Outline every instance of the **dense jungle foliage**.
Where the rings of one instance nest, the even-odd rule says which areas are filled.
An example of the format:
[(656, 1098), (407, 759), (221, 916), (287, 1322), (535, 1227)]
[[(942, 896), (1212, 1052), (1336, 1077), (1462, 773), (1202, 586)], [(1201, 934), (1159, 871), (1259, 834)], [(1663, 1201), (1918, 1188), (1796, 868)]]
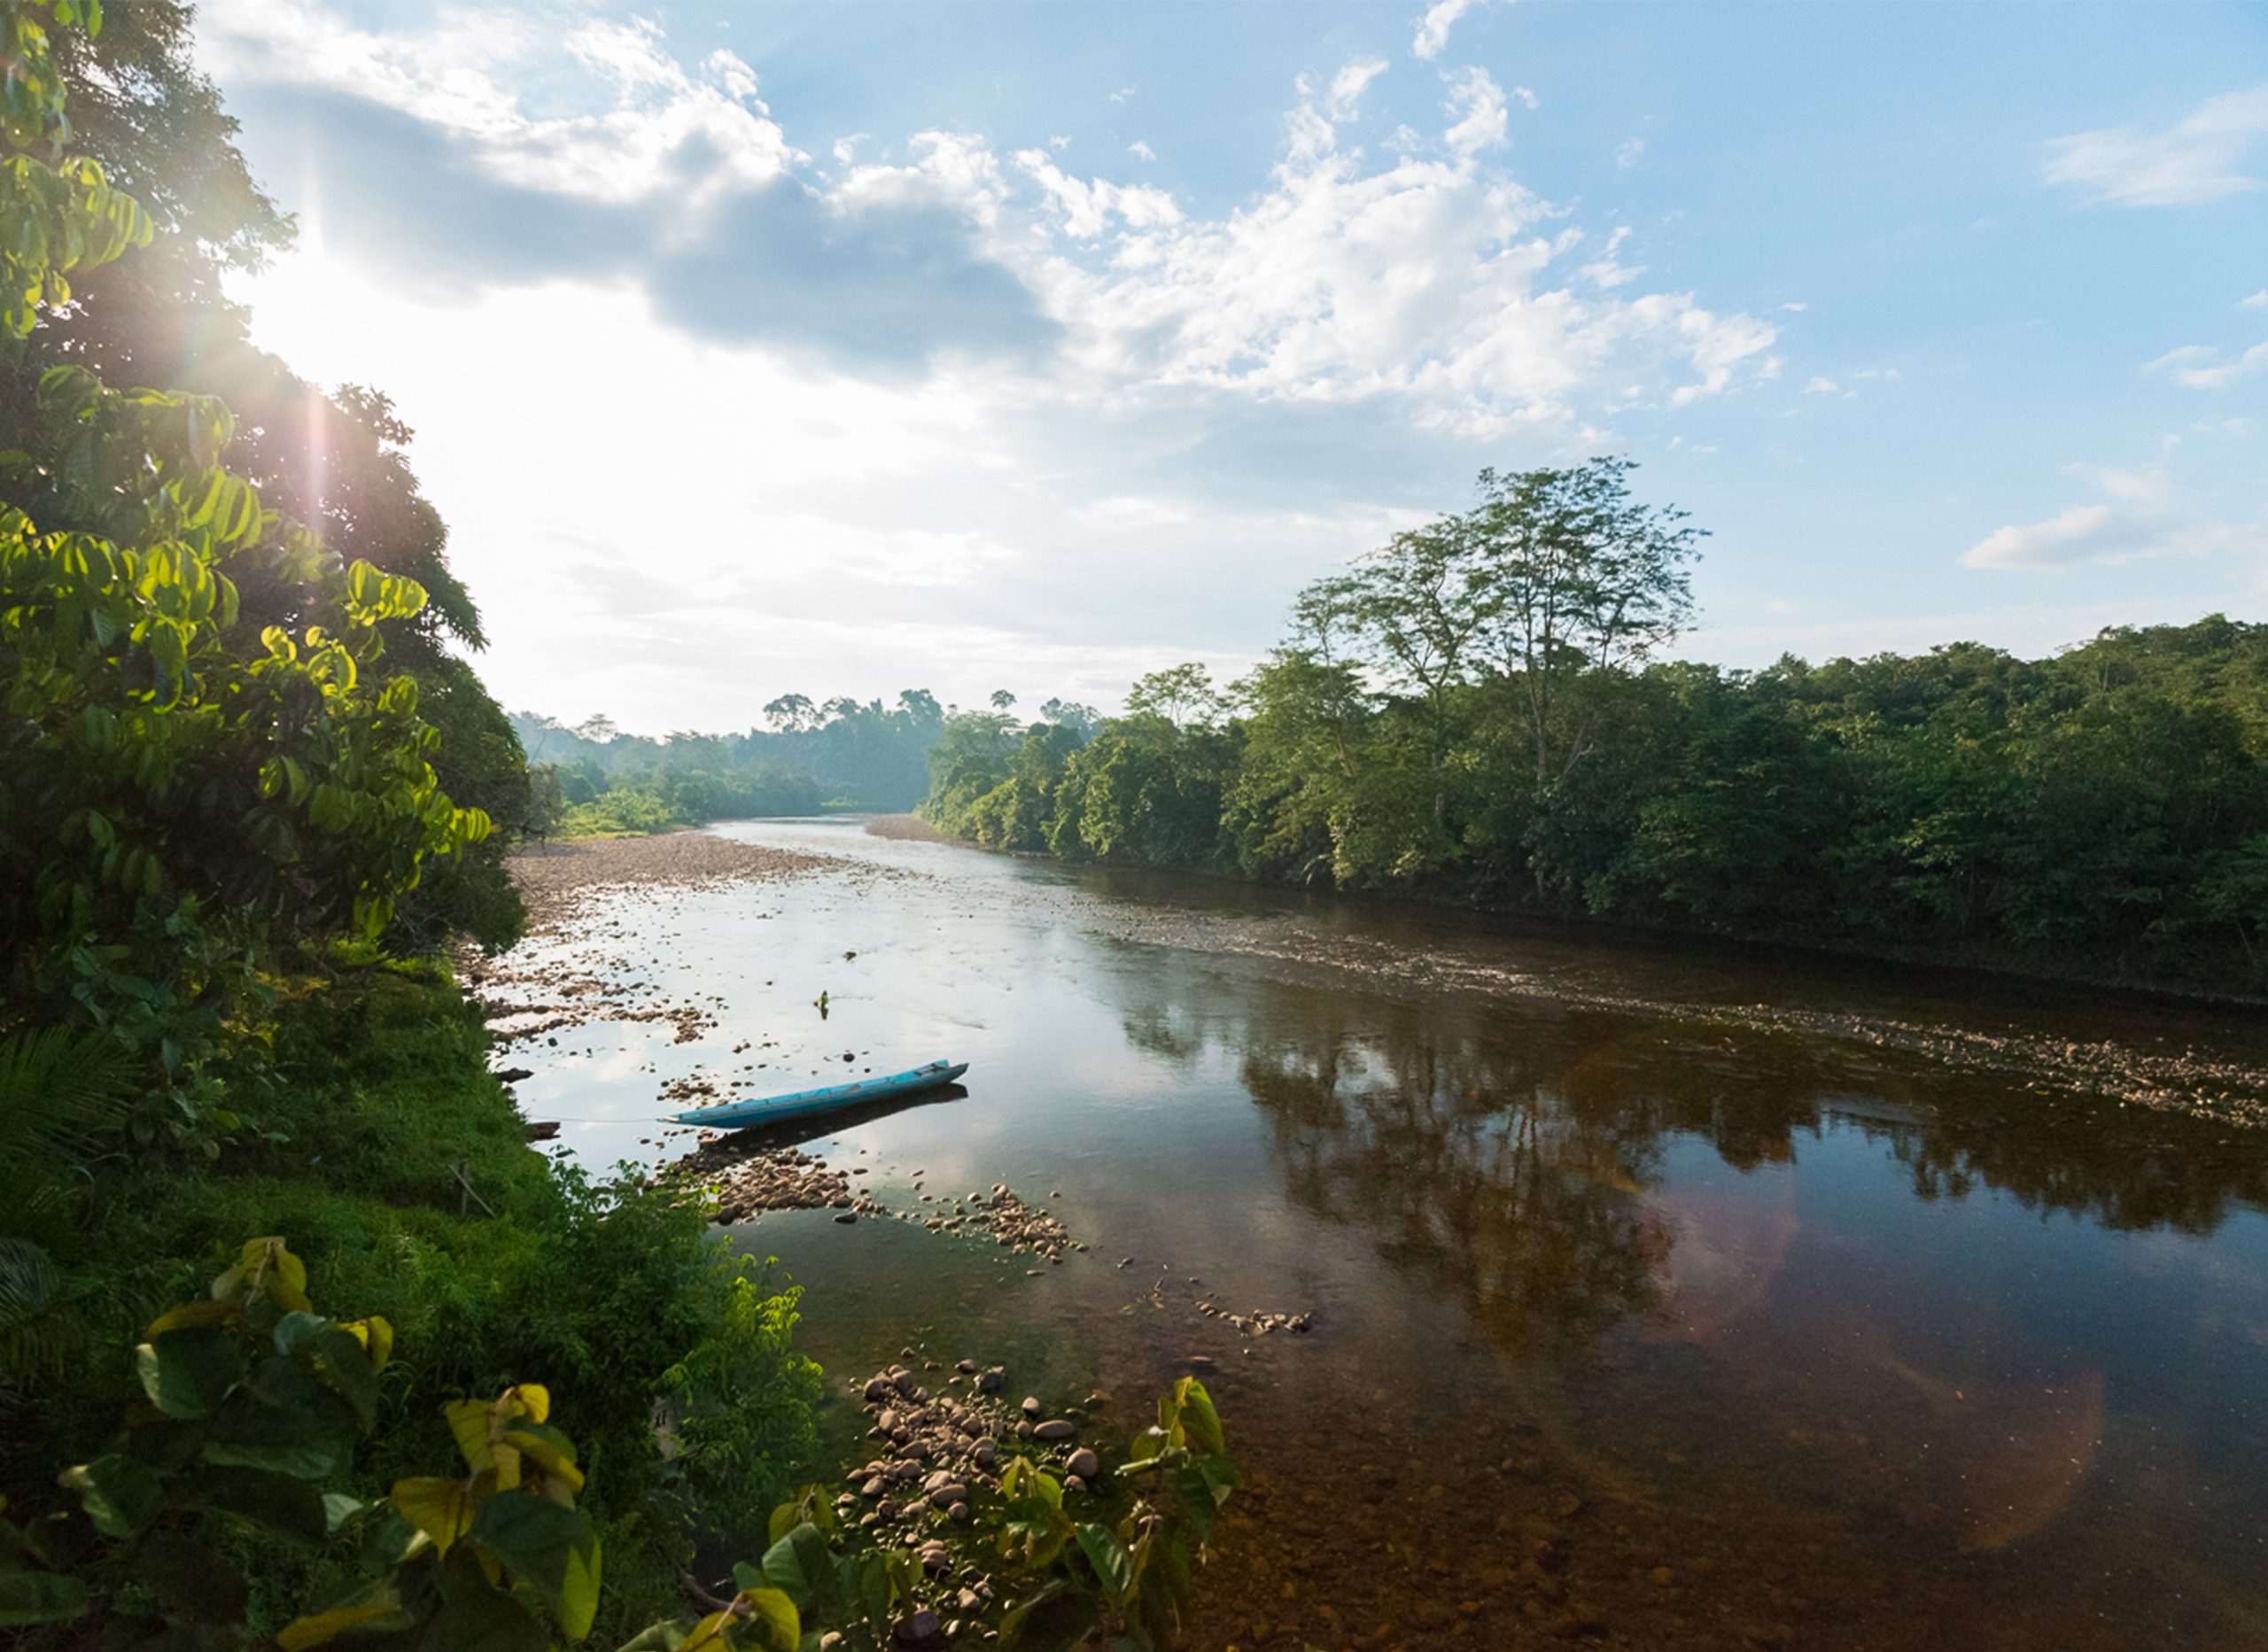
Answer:
[[(264, 1643), (314, 1602), (377, 1571), (384, 1610), (353, 1606), (365, 1644), (523, 1646), (643, 1624), (676, 1608), (695, 1528), (761, 1542), (771, 1506), (810, 1453), (814, 1371), (789, 1348), (795, 1300), (720, 1257), (700, 1206), (560, 1168), (536, 1152), (488, 1060), (487, 1030), (435, 954), (456, 933), (503, 945), (524, 922), (498, 850), (530, 806), (519, 741), (460, 655), (481, 645), (478, 613), (447, 567), (444, 530), (406, 463), (408, 433), (375, 392), (319, 392), (249, 345), (219, 275), (285, 243), (291, 229), (247, 177), (214, 90), (190, 67), (186, 9), (165, 0), (0, 0), (0, 1625), (24, 1643), (227, 1648)], [(421, 1558), (431, 1505), (400, 1489), (424, 1475), (470, 1523), (451, 1565)], [(325, 1320), (307, 1296), (310, 1268), (365, 1317)], [(665, 1454), (654, 1425), (659, 1407), (698, 1422)], [(561, 1385), (560, 1433), (538, 1379)]]
[(2186, 626), (2114, 629), (2052, 658), (2028, 661), (1978, 644), (1744, 671), (1657, 657), (1686, 621), (1696, 537), (1677, 515), (1635, 503), (1621, 461), (1511, 477), (1483, 474), (1478, 507), (1405, 536), (1299, 598), (1292, 635), (1254, 672), (1223, 689), (1186, 664), (1135, 684), (1124, 714), (1095, 728), (982, 712), (952, 718), (934, 756), (926, 816), (945, 831), (990, 845), (1079, 859), (1201, 867), (1316, 887), (1402, 892), (1619, 920), (2212, 991), (2268, 989), (2268, 628), (2214, 616)]

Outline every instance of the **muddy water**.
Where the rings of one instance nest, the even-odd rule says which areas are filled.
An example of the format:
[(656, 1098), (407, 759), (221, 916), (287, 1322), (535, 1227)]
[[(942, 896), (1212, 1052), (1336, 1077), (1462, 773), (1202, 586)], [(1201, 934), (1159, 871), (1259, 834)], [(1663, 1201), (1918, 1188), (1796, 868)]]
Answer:
[[(672, 1078), (753, 1095), (951, 1057), (973, 1063), (966, 1094), (806, 1139), (893, 1209), (1006, 1182), (1092, 1247), (1054, 1266), (907, 1223), (774, 1212), (733, 1232), (807, 1288), (804, 1345), (837, 1376), (865, 1375), (905, 1349), (1007, 1366), (1013, 1388), (1060, 1400), (1103, 1389), (1106, 1446), (1173, 1376), (1203, 1367), (1253, 1481), (1203, 1581), (1205, 1647), (1525, 1646), (1581, 1637), (1645, 1648), (2268, 1648), (2268, 1133), (2228, 1121), (2256, 1109), (2268, 1042), (2250, 1011), (2203, 1011), (1884, 971), (1522, 933), (1183, 879), (1084, 875), (936, 844), (879, 840), (836, 820), (723, 827), (743, 839), (840, 858), (817, 875), (602, 899), (538, 949), (556, 965), (608, 971), (711, 1019), (591, 1023), (522, 1046), (524, 1105), (586, 1160), (655, 1160), (656, 1091)], [(1313, 1334), (1245, 1336), (1199, 1307), (1313, 1314)], [(845, 1402), (832, 1419), (848, 1449), (864, 1419)]]

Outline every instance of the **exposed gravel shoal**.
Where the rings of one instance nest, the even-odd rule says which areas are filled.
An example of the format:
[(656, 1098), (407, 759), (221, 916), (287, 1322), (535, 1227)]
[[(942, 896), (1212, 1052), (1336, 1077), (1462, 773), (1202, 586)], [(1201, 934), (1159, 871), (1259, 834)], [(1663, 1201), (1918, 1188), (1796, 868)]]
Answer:
[(570, 841), (514, 855), (508, 864), (528, 906), (532, 929), (540, 930), (559, 922), (594, 891), (636, 886), (686, 887), (719, 881), (765, 880), (838, 868), (840, 864), (825, 857), (738, 842), (706, 832), (687, 831), (641, 838)]

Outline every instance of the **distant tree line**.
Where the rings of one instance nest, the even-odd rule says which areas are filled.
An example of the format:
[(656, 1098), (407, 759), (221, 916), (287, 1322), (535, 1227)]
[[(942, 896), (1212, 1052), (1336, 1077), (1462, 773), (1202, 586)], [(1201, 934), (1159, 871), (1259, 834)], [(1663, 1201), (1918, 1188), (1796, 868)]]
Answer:
[(949, 713), (928, 690), (908, 689), (891, 706), (841, 696), (820, 703), (799, 694), (782, 694), (763, 708), (767, 726), (725, 735), (679, 731), (661, 740), (623, 733), (603, 714), (572, 727), (535, 713), (517, 713), (510, 720), (533, 765), (538, 816), (548, 828), (573, 834), (658, 831), (721, 818), (809, 814), (826, 809), (877, 811), (909, 811), (927, 795), (928, 753), (942, 735)]
[(2212, 990), (2268, 989), (2268, 628), (2215, 616), (2187, 625), (2114, 629), (2054, 657), (2031, 661), (1975, 643), (1812, 665), (1791, 656), (1753, 672), (1660, 657), (1690, 617), (1689, 571), (1700, 538), (1678, 512), (1636, 502), (1625, 461), (1509, 476), (1483, 472), (1477, 507), (1406, 534), (1300, 595), (1289, 637), (1250, 675), (1223, 689), (1192, 664), (1136, 683), (1123, 715), (1090, 728), (1048, 717), (1021, 726), (1004, 710), (951, 717), (933, 756), (925, 816), (945, 831), (991, 846), (1100, 861), (1202, 867), (1313, 887), (1394, 891), (1634, 922)]

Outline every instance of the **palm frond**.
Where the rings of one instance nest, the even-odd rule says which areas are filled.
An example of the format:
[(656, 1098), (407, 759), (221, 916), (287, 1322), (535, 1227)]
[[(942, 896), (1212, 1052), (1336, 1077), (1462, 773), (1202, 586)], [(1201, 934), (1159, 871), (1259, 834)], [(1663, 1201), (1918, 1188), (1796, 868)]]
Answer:
[(74, 1317), (66, 1312), (64, 1280), (51, 1256), (40, 1245), (23, 1238), (0, 1237), (0, 1384), (17, 1385), (40, 1376), (59, 1376), (77, 1329)]
[(0, 1041), (0, 1160), (28, 1156), (51, 1163), (83, 1157), (103, 1129), (123, 1118), (132, 1073), (131, 1058), (102, 1033), (58, 1027)]

